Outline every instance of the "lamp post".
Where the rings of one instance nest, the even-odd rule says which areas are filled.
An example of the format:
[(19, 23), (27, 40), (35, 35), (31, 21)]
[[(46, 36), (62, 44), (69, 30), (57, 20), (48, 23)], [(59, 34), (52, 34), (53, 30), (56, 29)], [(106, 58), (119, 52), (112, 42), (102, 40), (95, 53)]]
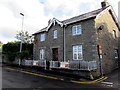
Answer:
[[(22, 13), (19, 14), (22, 16), (22, 32), (23, 30), (24, 18), (24, 14)], [(22, 50), (22, 44), (23, 36), (19, 37), (21, 38), (20, 49), (20, 53)], [(20, 67), (21, 60), (19, 58), (19, 65)]]

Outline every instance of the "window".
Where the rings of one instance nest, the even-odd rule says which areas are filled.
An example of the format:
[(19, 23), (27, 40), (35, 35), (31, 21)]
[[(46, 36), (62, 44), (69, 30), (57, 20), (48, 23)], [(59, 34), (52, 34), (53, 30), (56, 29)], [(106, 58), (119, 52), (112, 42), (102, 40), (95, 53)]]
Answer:
[(45, 41), (45, 34), (41, 34), (40, 37), (40, 41)]
[(41, 49), (40, 52), (40, 59), (44, 59), (45, 54), (45, 50), (43, 49)]
[(82, 60), (83, 58), (82, 45), (77, 45), (79, 46), (73, 46), (73, 59), (76, 60)]
[(113, 30), (113, 38), (116, 39), (116, 32), (117, 31)]
[(77, 26), (73, 26), (72, 29), (72, 34), (75, 35), (79, 35), (83, 32), (82, 31), (81, 25), (75, 25)]
[(114, 51), (115, 59), (118, 59), (118, 49), (115, 49)]
[(54, 39), (58, 38), (57, 37), (57, 30), (54, 30)]

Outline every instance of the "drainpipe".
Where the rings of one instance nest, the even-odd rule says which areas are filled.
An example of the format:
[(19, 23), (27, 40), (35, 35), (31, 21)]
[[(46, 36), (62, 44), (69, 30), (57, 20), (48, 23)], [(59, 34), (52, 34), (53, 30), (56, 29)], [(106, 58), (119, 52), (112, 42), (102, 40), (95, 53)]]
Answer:
[(65, 24), (63, 27), (63, 48), (64, 52), (63, 50), (64, 54), (63, 52), (64, 62), (66, 61), (66, 45), (65, 34), (66, 36), (65, 32), (66, 28), (65, 30), (66, 26)]

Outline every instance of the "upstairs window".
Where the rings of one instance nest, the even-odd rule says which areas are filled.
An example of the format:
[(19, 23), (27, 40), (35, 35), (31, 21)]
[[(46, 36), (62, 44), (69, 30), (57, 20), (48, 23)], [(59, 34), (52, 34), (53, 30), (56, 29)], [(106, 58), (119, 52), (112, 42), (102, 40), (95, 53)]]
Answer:
[(73, 60), (82, 60), (83, 58), (82, 45), (77, 45), (79, 46), (73, 46)]
[(57, 30), (54, 30), (54, 39), (55, 39), (59, 36), (56, 34), (58, 34)]
[(73, 26), (72, 29), (72, 34), (74, 35), (78, 35), (82, 34), (82, 30), (81, 25), (75, 25), (77, 26)]
[(116, 32), (117, 31), (113, 30), (113, 38), (116, 39)]
[(40, 37), (40, 41), (45, 41), (45, 34), (41, 34)]

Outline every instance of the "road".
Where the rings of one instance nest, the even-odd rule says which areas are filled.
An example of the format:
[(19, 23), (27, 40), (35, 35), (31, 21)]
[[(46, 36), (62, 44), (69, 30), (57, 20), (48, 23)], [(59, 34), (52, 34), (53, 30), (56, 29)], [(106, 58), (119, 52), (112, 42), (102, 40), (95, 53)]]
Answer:
[[(13, 70), (15, 69), (12, 70), (11, 68), (11, 70), (4, 67), (2, 70), (2, 88), (35, 88), (35, 90), (39, 89), (40, 88), (49, 88), (47, 89), (52, 88), (111, 88), (111, 87), (104, 85), (99, 84), (101, 83), (86, 84), (88, 83), (75, 83), (64, 80), (62, 80), (51, 78), (40, 76), (41, 75), (37, 76), (36, 74), (32, 74), (27, 72), (28, 73), (21, 71), (23, 70), (19, 71), (15, 70), (17, 69)], [(43, 75), (43, 72), (42, 73)]]

